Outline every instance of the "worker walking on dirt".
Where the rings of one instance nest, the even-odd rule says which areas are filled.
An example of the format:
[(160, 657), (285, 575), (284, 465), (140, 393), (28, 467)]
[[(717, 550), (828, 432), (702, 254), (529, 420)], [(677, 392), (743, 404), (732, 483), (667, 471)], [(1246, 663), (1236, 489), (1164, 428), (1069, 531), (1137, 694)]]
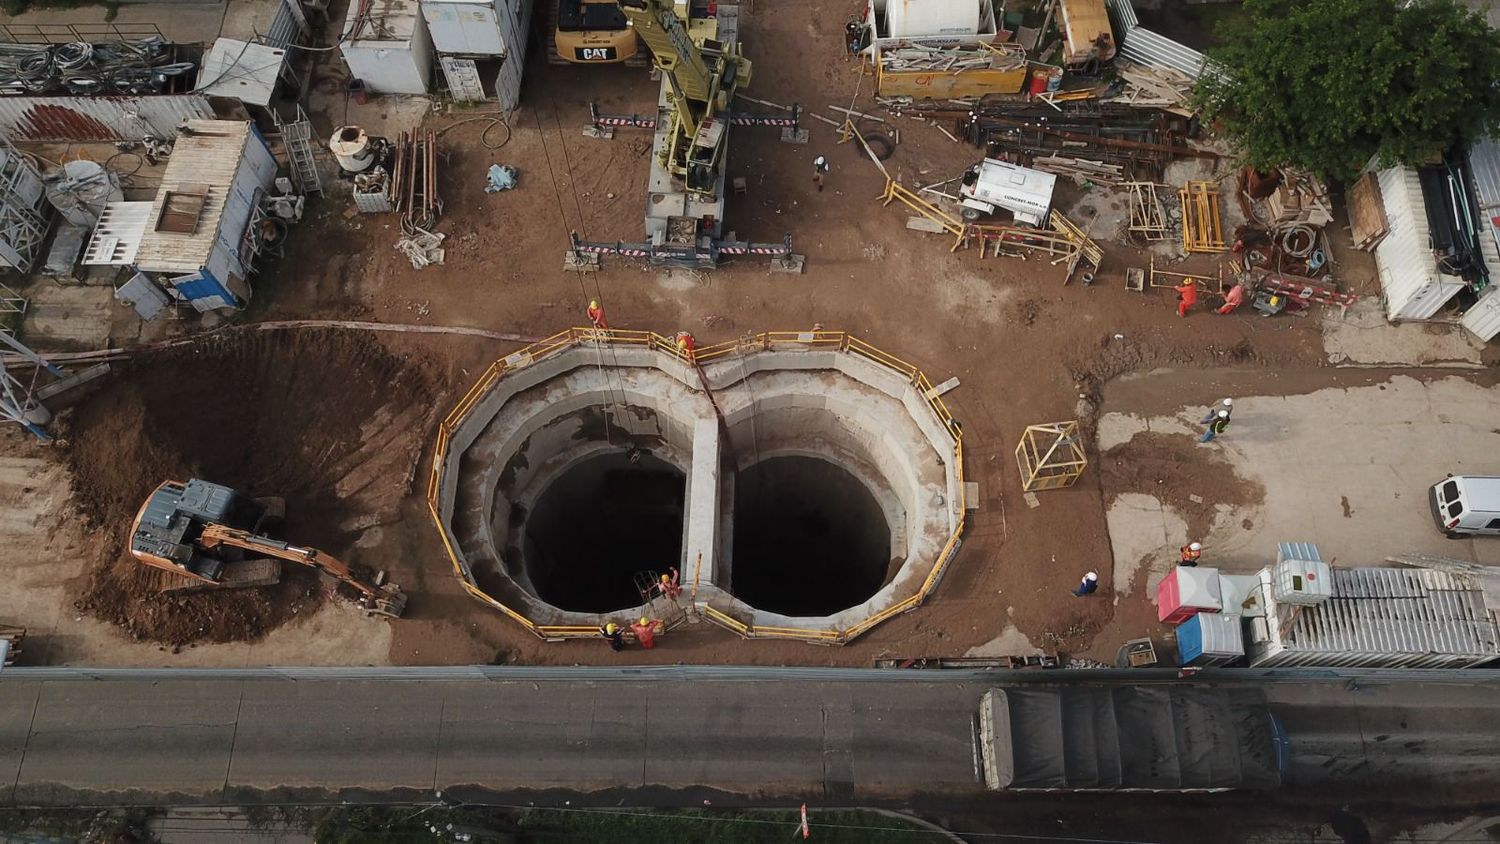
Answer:
[(824, 178), (830, 171), (830, 165), (825, 156), (820, 155), (815, 158), (813, 163), (814, 167), (813, 181), (816, 186), (818, 191), (822, 191), (824, 182)]
[(847, 49), (850, 55), (858, 54), (862, 48), (864, 29), (862, 21), (858, 19), (851, 19), (846, 24), (845, 29)]
[(1227, 415), (1232, 416), (1233, 410), (1233, 398), (1225, 398), (1219, 404), (1210, 407), (1204, 417), (1200, 420), (1200, 424), (1207, 425), (1215, 420), (1221, 411)]
[(1098, 585), (1098, 574), (1093, 571), (1089, 571), (1081, 580), (1080, 585), (1071, 593), (1076, 597), (1084, 597), (1092, 594), (1097, 591)]
[(1196, 567), (1201, 556), (1202, 551), (1202, 547), (1201, 543), (1195, 541), (1183, 546), (1180, 550), (1180, 555), (1179, 566), (1190, 567)]
[(1237, 283), (1231, 287), (1225, 298), (1225, 302), (1221, 307), (1217, 309), (1217, 313), (1221, 315), (1231, 314), (1235, 310), (1244, 302), (1245, 290), (1242, 284)]
[(1179, 317), (1185, 317), (1188, 312), (1197, 301), (1198, 295), (1195, 279), (1187, 277), (1182, 284), (1175, 288), (1179, 295), (1179, 300), (1177, 311)]
[(600, 627), (600, 634), (608, 643), (612, 651), (619, 652), (624, 649), (625, 645), (623, 634), (618, 625), (613, 622), (609, 622)]
[(608, 326), (604, 311), (600, 303), (597, 299), (592, 299), (589, 304), (586, 313), (593, 327), (600, 330), (608, 330)]
[(1218, 410), (1215, 417), (1208, 425), (1200, 440), (1201, 443), (1206, 443), (1225, 433), (1230, 423), (1230, 415), (1228, 411), (1224, 410)]
[(650, 649), (654, 648), (655, 635), (661, 631), (663, 623), (659, 620), (654, 620), (643, 617), (636, 623), (631, 625), (631, 630), (635, 636), (637, 641), (643, 649)]
[(691, 362), (695, 362), (695, 339), (691, 333), (684, 331), (680, 331), (675, 336), (676, 344), (680, 354), (687, 358)]

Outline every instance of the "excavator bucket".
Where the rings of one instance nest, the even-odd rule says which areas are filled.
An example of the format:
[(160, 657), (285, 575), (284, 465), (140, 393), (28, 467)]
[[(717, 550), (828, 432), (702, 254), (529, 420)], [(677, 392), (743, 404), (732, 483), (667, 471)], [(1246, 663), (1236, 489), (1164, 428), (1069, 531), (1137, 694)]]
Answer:
[(403, 613), (408, 598), (396, 585), (387, 585), (382, 587), (376, 596), (366, 598), (362, 603), (368, 615), (378, 615), (390, 618), (399, 618)]

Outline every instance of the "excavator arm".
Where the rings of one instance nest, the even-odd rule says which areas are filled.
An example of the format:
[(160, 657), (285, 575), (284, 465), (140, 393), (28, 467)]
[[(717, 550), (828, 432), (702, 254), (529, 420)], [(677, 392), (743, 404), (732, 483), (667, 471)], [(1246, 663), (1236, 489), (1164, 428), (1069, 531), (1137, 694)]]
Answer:
[(253, 553), (307, 566), (353, 588), (361, 594), (363, 606), (370, 611), (398, 618), (404, 608), (406, 598), (395, 585), (373, 585), (356, 576), (348, 565), (336, 558), (319, 550), (295, 545), (246, 531), (215, 524), (204, 526), (196, 544), (208, 551), (220, 546), (234, 547)]

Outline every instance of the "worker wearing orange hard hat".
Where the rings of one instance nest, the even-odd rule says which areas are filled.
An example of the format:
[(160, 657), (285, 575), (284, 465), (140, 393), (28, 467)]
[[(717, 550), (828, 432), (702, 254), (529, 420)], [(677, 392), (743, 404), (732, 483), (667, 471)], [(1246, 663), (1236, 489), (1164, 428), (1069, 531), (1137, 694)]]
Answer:
[(654, 648), (655, 635), (660, 631), (661, 621), (653, 620), (643, 616), (637, 623), (631, 625), (631, 630), (634, 634), (637, 641), (643, 649), (650, 649)]
[(589, 319), (594, 328), (602, 330), (608, 330), (608, 327), (604, 311), (600, 303), (596, 298), (590, 301), (586, 313)]
[(1198, 293), (1195, 280), (1191, 277), (1186, 277), (1182, 284), (1175, 288), (1180, 296), (1177, 311), (1179, 317), (1185, 317), (1193, 305), (1197, 303)]

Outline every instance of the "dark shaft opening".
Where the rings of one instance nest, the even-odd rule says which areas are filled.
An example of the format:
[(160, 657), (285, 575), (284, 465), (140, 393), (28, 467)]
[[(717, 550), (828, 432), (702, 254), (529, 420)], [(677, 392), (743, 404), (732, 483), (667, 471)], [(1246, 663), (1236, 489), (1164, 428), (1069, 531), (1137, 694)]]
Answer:
[(685, 490), (685, 475), (664, 461), (644, 453), (632, 464), (624, 453), (611, 453), (574, 465), (547, 487), (526, 519), (524, 531), (524, 560), (539, 598), (567, 612), (608, 613), (642, 604), (635, 580), (637, 572), (662, 571), (680, 564)]
[(740, 472), (736, 484), (733, 562), (731, 590), (736, 597), (759, 609), (791, 616), (820, 616), (833, 614), (867, 600), (883, 586), (891, 562), (890, 529), (879, 502), (863, 483), (837, 464), (813, 457), (790, 456), (767, 459)]

